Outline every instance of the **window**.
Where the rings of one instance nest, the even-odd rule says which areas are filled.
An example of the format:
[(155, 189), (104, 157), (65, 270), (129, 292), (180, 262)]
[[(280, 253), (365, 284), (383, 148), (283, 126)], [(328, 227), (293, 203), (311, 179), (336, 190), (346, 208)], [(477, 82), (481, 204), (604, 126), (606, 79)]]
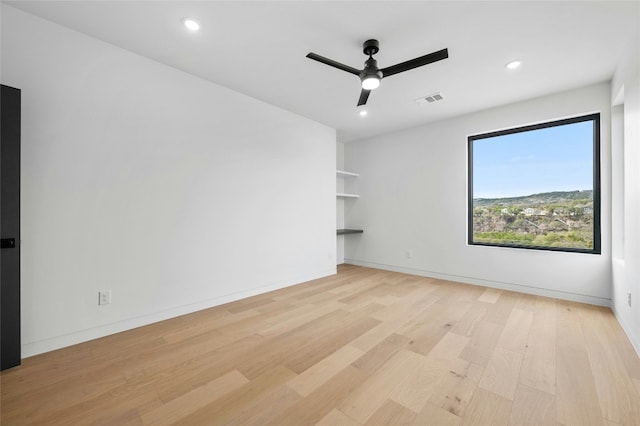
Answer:
[(577, 252), (600, 254), (600, 114), (577, 117), (472, 136), (468, 137), (468, 244), (481, 245)]

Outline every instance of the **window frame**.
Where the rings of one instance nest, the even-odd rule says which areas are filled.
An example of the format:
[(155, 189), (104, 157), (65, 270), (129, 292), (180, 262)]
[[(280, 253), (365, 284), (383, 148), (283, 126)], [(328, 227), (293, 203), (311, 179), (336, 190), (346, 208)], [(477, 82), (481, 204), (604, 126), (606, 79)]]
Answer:
[[(600, 112), (523, 126), (472, 135), (467, 137), (467, 170), (468, 176), (467, 195), (467, 245), (472, 246), (483, 246), (509, 248), (577, 253), (601, 254), (601, 158), (600, 153), (601, 139)], [(593, 121), (593, 249), (543, 246), (536, 246), (479, 242), (473, 241), (473, 198), (473, 142), (478, 140), (514, 134), (577, 123), (587, 121)]]

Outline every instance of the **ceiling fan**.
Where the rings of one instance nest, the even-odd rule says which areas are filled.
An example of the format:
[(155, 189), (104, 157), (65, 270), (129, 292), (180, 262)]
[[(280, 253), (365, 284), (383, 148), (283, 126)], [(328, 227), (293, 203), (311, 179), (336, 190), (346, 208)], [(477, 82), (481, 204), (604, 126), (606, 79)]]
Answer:
[(360, 70), (333, 60), (311, 52), (306, 55), (306, 57), (356, 75), (361, 79), (361, 83), (362, 89), (358, 103), (358, 106), (365, 105), (371, 91), (379, 87), (381, 79), (425, 65), (448, 58), (448, 51), (446, 48), (423, 56), (381, 69), (377, 67), (377, 62), (373, 57), (379, 50), (379, 42), (374, 39), (369, 39), (363, 43), (363, 53), (369, 57), (364, 64), (364, 69)]

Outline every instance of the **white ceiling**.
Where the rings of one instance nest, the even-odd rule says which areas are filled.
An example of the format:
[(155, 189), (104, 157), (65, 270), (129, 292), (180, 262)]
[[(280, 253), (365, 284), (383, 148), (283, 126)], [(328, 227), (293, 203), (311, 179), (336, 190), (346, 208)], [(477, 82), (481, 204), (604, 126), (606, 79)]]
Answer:
[[(456, 1), (324, 1), (34, 1), (24, 2), (6, 1), (10, 5), (131, 51), (336, 128), (339, 140), (346, 142), (525, 99), (608, 80), (623, 55), (637, 38), (640, 19), (640, 3), (636, 1), (563, 2), (481, 1), (460, 2)], [(356, 107), (360, 89), (358, 77), (305, 58), (310, 51), (361, 69), (366, 56), (362, 53), (362, 41), (374, 37), (380, 41), (380, 52), (375, 56), (381, 68), (444, 48), (450, 49), (448, 59), (384, 79), (380, 88), (372, 92), (367, 105), (369, 116), (361, 118)], [(445, 101), (419, 106), (413, 99), (440, 91)], [(201, 31), (194, 34), (185, 30), (181, 23), (182, 17), (193, 17), (202, 24)], [(503, 65), (516, 57), (524, 64), (518, 71), (507, 71)]]

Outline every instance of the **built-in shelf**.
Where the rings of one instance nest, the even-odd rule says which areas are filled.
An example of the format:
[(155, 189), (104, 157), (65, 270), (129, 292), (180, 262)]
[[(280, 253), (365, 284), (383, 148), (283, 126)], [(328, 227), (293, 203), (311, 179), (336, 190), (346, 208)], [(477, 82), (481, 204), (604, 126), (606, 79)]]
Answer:
[(355, 229), (338, 229), (337, 231), (337, 235), (358, 234), (361, 233), (365, 232), (363, 230)]
[(349, 177), (359, 177), (359, 175), (360, 174), (351, 172), (340, 170), (336, 170), (336, 174), (340, 176)]
[[(341, 170), (336, 170), (336, 174), (338, 178), (352, 178), (361, 176), (357, 173)], [(337, 235), (360, 234), (364, 232), (362, 229), (337, 229)], [(336, 193), (337, 197), (342, 198), (359, 198), (360, 196), (356, 194), (346, 193)]]

